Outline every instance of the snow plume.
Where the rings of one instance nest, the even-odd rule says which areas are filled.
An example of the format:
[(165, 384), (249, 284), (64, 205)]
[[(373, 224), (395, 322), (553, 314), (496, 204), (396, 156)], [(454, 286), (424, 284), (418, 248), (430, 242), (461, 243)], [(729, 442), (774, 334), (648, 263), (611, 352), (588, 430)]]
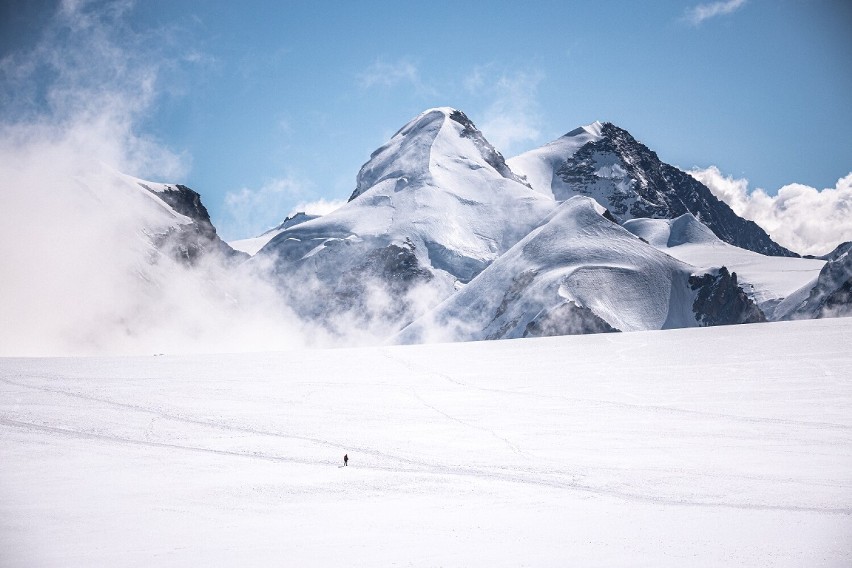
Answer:
[(136, 32), (128, 23), (132, 6), (126, 2), (63, 2), (35, 46), (0, 60), (0, 95), (4, 111), (0, 121), (0, 251), (3, 277), (0, 281), (0, 356), (241, 350), (292, 346), (295, 335), (289, 314), (259, 270), (235, 270), (213, 252), (191, 268), (170, 258), (153, 246), (155, 237), (178, 229), (190, 220), (176, 214), (122, 172), (173, 179), (186, 168), (186, 159), (138, 132), (138, 125), (153, 108), (160, 93), (159, 82), (170, 61), (183, 60), (179, 54), (165, 54), (170, 45), (161, 34)]
[(478, 122), (481, 130), (488, 140), (506, 156), (515, 155), (522, 145), (537, 141), (541, 134), (540, 129), (541, 119), (538, 109), (537, 94), (538, 86), (543, 79), (543, 74), (537, 71), (505, 72), (495, 73), (491, 65), (475, 69), (464, 82), (467, 91), (483, 96), (490, 101), (482, 114), (482, 120)]
[(694, 26), (699, 26), (705, 21), (716, 17), (731, 14), (744, 6), (747, 0), (726, 0), (696, 5), (686, 10), (684, 17), (685, 21)]
[(830, 252), (840, 243), (852, 240), (852, 173), (838, 180), (836, 187), (820, 190), (801, 184), (789, 184), (779, 189), (776, 195), (770, 196), (763, 189), (749, 190), (747, 179), (738, 179), (724, 175), (715, 165), (704, 169), (692, 169), (688, 173), (708, 187), (720, 199), (727, 203), (737, 214), (758, 224), (778, 243), (799, 253), (820, 255)]

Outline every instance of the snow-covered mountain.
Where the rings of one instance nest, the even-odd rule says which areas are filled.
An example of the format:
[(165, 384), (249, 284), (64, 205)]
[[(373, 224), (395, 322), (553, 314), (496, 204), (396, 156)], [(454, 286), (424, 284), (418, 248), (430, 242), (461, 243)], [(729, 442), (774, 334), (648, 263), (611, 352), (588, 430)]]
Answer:
[(543, 221), (556, 205), (553, 199), (532, 190), (510, 171), (501, 154), (492, 147), (464, 114), (452, 108), (434, 108), (421, 113), (396, 133), (361, 169), (350, 202), (329, 214), (284, 230), (259, 251), (251, 262), (273, 261), (284, 291), (302, 308), (303, 314), (347, 327), (354, 323), (383, 333), (394, 332), (476, 276)]
[(621, 222), (635, 218), (661, 218), (672, 219), (688, 212), (696, 216), (722, 240), (738, 247), (769, 255), (782, 256), (799, 256), (772, 241), (763, 229), (753, 222), (738, 217), (729, 206), (715, 197), (708, 188), (683, 171), (661, 161), (655, 153), (633, 138), (627, 131), (609, 123), (598, 122), (572, 131), (557, 140), (508, 160), (509, 166), (517, 173), (524, 176), (534, 189), (561, 201), (573, 195), (588, 195), (610, 210)]
[(394, 339), (407, 342), (440, 338), (477, 339), (620, 330), (656, 329), (764, 321), (781, 317), (774, 308), (802, 288), (812, 289), (825, 261), (801, 258), (773, 242), (760, 227), (739, 217), (693, 177), (667, 164), (624, 130), (608, 123), (596, 123), (575, 130), (549, 144), (506, 161), (463, 112), (447, 107), (430, 109), (414, 118), (371, 155), (358, 174), (350, 202), (324, 217), (286, 223), (245, 244), (260, 248), (251, 263), (271, 266), (282, 293), (305, 319), (319, 321), (336, 333), (347, 334), (357, 328), (367, 341), (386, 338), (409, 326)]
[[(575, 196), (561, 204), (541, 227), (537, 228), (484, 271), (466, 287), (434, 310), (403, 330), (393, 341), (404, 343), (418, 343), (426, 341), (471, 340), (674, 328), (764, 321), (763, 315), (726, 271), (694, 278), (695, 268), (661, 251), (615, 223), (601, 205), (589, 197)], [(701, 225), (694, 227), (701, 238), (713, 235)], [(713, 304), (723, 304), (727, 310), (720, 310)]]

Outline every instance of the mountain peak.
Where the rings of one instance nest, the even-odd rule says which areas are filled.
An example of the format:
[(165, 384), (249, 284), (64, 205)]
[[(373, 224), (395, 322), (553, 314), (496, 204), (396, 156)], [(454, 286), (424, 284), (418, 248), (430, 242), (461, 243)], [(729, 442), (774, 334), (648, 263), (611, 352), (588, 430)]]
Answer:
[(388, 142), (372, 153), (368, 162), (363, 165), (357, 176), (356, 188), (348, 201), (353, 200), (372, 188), (385, 182), (394, 181), (394, 190), (398, 191), (407, 187), (431, 185), (435, 172), (459, 167), (472, 170), (487, 169), (502, 177), (529, 187), (527, 183), (509, 168), (500, 152), (493, 147), (469, 118), (462, 111), (449, 107), (435, 107), (422, 112), (395, 133)]
[(580, 136), (589, 135), (593, 137), (599, 138), (603, 136), (602, 131), (605, 124), (599, 121), (596, 121), (592, 123), (584, 126), (581, 126), (565, 134), (562, 138), (574, 138)]
[(562, 202), (575, 195), (587, 195), (597, 200), (622, 222), (636, 218), (660, 218), (673, 219), (687, 213), (693, 214), (719, 238), (730, 244), (768, 255), (791, 256), (795, 254), (777, 244), (758, 226), (737, 216), (726, 203), (721, 201), (705, 186), (681, 170), (661, 161), (656, 153), (637, 140), (626, 130), (608, 122), (598, 122), (574, 130), (554, 141), (509, 160), (511, 167), (529, 181), (534, 189)]

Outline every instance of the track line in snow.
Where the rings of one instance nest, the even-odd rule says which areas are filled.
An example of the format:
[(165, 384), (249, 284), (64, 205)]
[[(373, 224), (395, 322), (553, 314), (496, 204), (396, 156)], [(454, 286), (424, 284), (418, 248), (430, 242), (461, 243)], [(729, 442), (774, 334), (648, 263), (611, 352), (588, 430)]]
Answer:
[(151, 414), (169, 420), (236, 432), (308, 442), (344, 451), (355, 451), (378, 458), (405, 462), (422, 466), (422, 462), (393, 456), (373, 449), (344, 444), (313, 437), (286, 433), (224, 423), (209, 419), (195, 418), (168, 412), (160, 409), (131, 404), (55, 388), (31, 385), (14, 381), (0, 377), (0, 381), (12, 385), (43, 392), (61, 395), (142, 413)]
[[(549, 487), (583, 492), (660, 505), (718, 508), (730, 508), (743, 510), (800, 512), (851, 516), (852, 508), (844, 507), (821, 507), (744, 503), (731, 503), (720, 501), (702, 501), (682, 499), (669, 499), (664, 497), (578, 483), (575, 476), (571, 481), (528, 476), (523, 472), (512, 471), (505, 468), (495, 471), (478, 468), (442, 466), (437, 464), (424, 464), (426, 467), (405, 469), (378, 465), (363, 465), (359, 469), (399, 473), (413, 473), (462, 477)], [(219, 456), (244, 458), (303, 465), (328, 466), (331, 462), (316, 460), (306, 460), (257, 452), (244, 452), (136, 439), (100, 433), (94, 433), (27, 422), (0, 417), (0, 425), (12, 428), (101, 441), (111, 443), (211, 454)]]
[(444, 373), (420, 367), (409, 361), (383, 353), (386, 358), (401, 364), (415, 372), (442, 378), (455, 385), (469, 389), (512, 396), (516, 395), (535, 398), (550, 399), (558, 399), (567, 401), (597, 405), (664, 413), (689, 415), (723, 419), (753, 424), (760, 423), (799, 426), (813, 428), (822, 430), (831, 428), (852, 431), (852, 425), (827, 422), (793, 420), (789, 419), (738, 415), (682, 408), (664, 405), (623, 402), (601, 399), (570, 397), (564, 395), (550, 394), (546, 395), (539, 393), (479, 386), (466, 383)]

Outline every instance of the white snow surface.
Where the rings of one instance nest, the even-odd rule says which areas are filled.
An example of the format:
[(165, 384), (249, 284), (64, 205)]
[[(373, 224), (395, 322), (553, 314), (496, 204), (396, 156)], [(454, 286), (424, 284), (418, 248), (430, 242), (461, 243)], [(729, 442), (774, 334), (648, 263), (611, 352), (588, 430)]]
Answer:
[(279, 234), (285, 230), (283, 229), (273, 229), (255, 237), (228, 241), (228, 245), (235, 250), (243, 252), (253, 256), (270, 241)]
[(281, 224), (255, 237), (230, 241), (227, 244), (235, 250), (243, 252), (253, 256), (271, 240), (288, 228), (318, 217), (318, 215), (308, 215), (303, 212), (299, 212), (292, 216), (287, 217)]
[(710, 328), (475, 343), (230, 355), (0, 360), (0, 566), (136, 566), (389, 566), (453, 566), (844, 567), (852, 566), (852, 360), (848, 348), (852, 318)]
[(803, 288), (809, 291), (825, 264), (824, 260), (768, 256), (731, 245), (720, 240), (710, 230), (691, 214), (687, 213), (675, 219), (633, 219), (625, 222), (623, 226), (633, 233), (645, 239), (652, 245), (672, 256), (696, 267), (698, 274), (724, 265), (732, 272), (737, 273), (739, 283), (744, 289), (769, 316), (773, 315), (774, 303)]

